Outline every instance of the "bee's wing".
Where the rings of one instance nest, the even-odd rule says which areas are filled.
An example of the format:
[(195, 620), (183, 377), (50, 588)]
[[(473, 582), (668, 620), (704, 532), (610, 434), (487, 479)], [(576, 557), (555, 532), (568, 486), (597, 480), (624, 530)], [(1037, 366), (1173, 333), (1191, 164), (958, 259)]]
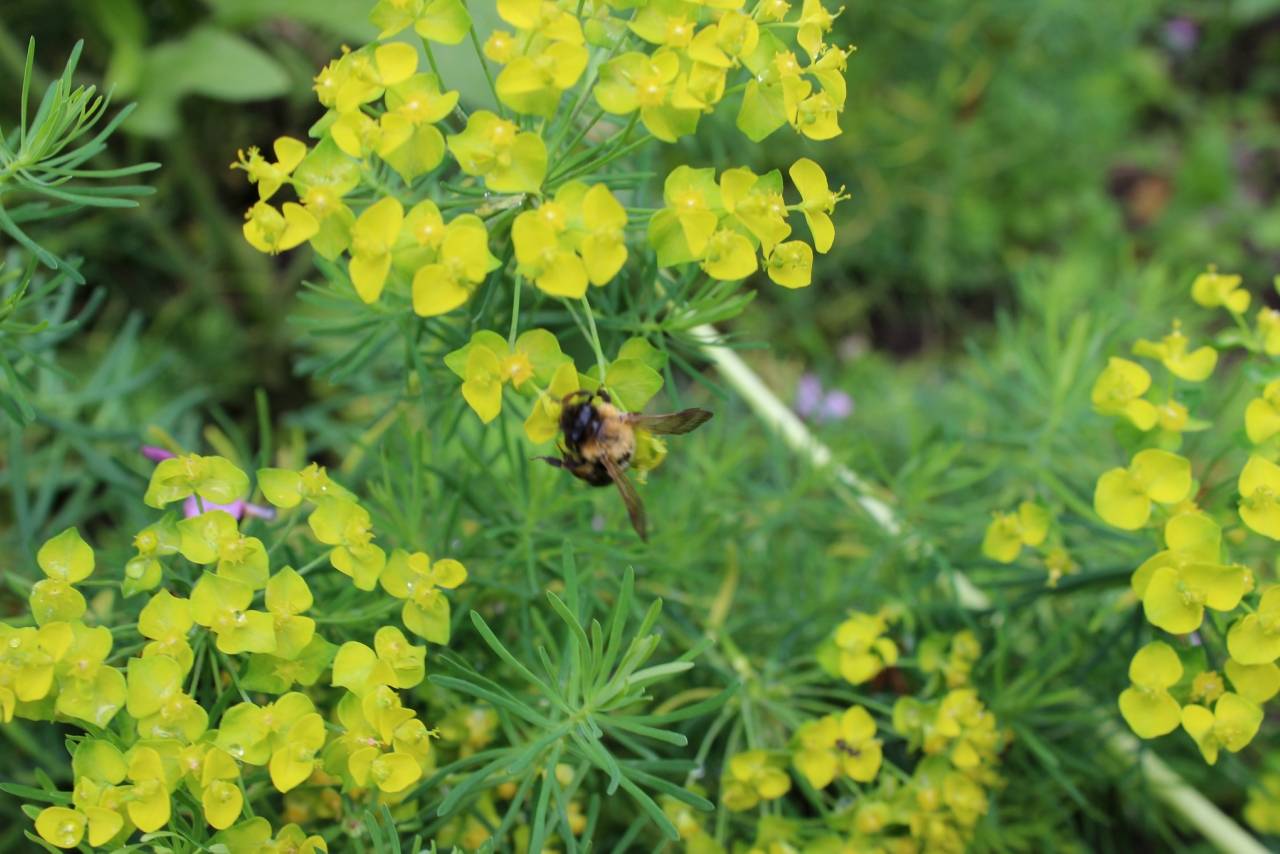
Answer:
[(713, 413), (707, 410), (698, 408), (690, 408), (675, 413), (665, 414), (633, 414), (627, 416), (627, 420), (635, 426), (655, 434), (681, 434), (690, 432), (705, 423), (712, 418)]
[(626, 474), (613, 459), (606, 456), (601, 459), (609, 475), (617, 487), (626, 506), (632, 525), (642, 540), (647, 540), (647, 527), (645, 510), (642, 501), (633, 484)]

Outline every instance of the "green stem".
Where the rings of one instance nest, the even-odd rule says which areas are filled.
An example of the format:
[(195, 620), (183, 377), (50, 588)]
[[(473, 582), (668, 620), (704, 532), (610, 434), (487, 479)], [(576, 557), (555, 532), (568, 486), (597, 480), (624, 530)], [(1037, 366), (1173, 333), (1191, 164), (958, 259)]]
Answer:
[(429, 40), (425, 37), (421, 37), (421, 41), (429, 64), (433, 73), (436, 77), (438, 82), (443, 86), (443, 78), (440, 72), (439, 67)]
[(482, 69), (499, 115), (505, 119), (505, 108), (497, 94), (495, 82), (480, 43), (473, 23), (469, 29), (469, 36), (477, 57)]
[(509, 336), (509, 345), (514, 348), (519, 326), (522, 286), (523, 284), (522, 277), (518, 272), (514, 279), (514, 290), (512, 302), (512, 315)]
[(590, 340), (596, 357), (600, 372), (600, 377), (602, 384), (604, 380), (606, 367), (606, 361), (603, 353), (597, 328), (593, 313), (589, 303), (585, 295), (581, 299), (590, 331)]

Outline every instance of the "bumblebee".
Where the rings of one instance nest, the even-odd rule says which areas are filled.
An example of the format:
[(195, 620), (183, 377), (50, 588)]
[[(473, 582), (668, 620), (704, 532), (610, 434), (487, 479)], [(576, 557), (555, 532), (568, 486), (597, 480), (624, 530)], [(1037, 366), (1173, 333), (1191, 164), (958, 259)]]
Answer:
[(636, 431), (641, 430), (660, 435), (688, 433), (708, 421), (714, 413), (704, 409), (692, 408), (669, 414), (624, 413), (614, 404), (610, 395), (602, 389), (595, 392), (580, 390), (564, 396), (560, 421), (560, 457), (539, 457), (550, 465), (567, 470), (576, 477), (595, 487), (616, 485), (627, 509), (632, 525), (642, 540), (648, 539), (645, 510), (633, 483), (626, 474), (636, 450)]

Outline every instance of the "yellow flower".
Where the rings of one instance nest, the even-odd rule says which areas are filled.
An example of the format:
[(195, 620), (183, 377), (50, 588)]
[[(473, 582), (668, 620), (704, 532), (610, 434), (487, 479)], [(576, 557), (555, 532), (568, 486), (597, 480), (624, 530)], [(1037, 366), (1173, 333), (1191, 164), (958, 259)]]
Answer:
[(257, 473), (258, 485), (267, 501), (276, 507), (287, 509), (298, 506), (304, 499), (315, 501), (330, 495), (350, 497), (342, 487), (330, 479), (325, 468), (313, 462), (299, 471), (279, 468), (260, 468)]
[(751, 750), (731, 756), (721, 783), (721, 798), (726, 808), (732, 811), (745, 811), (755, 806), (761, 801), (774, 800), (783, 796), (790, 790), (791, 780), (765, 750)]
[(1227, 660), (1224, 670), (1235, 691), (1246, 699), (1259, 704), (1265, 703), (1280, 692), (1280, 667), (1271, 662), (1259, 664), (1242, 664), (1233, 658)]
[(1243, 665), (1261, 665), (1270, 664), (1280, 657), (1280, 587), (1273, 586), (1263, 593), (1255, 613), (1248, 614), (1235, 623), (1228, 632), (1227, 643), (1231, 657)]
[(522, 55), (513, 57), (498, 76), (495, 85), (497, 96), (501, 102), (518, 113), (549, 118), (554, 116), (563, 93), (574, 86), (587, 66), (588, 52), (582, 44), (563, 41), (554, 41), (538, 44)]
[(797, 43), (801, 45), (813, 60), (820, 53), (825, 35), (830, 31), (833, 25), (835, 16), (823, 6), (821, 0), (804, 0), (799, 21), (799, 29), (797, 35)]
[(651, 55), (640, 52), (627, 52), (605, 63), (600, 69), (598, 81), (593, 90), (596, 101), (605, 112), (616, 115), (628, 115), (639, 110), (641, 122), (653, 136), (665, 142), (674, 142), (682, 136), (694, 133), (702, 110), (679, 107), (672, 103), (680, 68), (679, 54), (668, 48), (660, 48)]
[[(439, 222), (439, 213), (435, 213), (436, 224), (427, 223), (415, 232), (415, 212), (411, 212), (407, 222), (408, 233), (418, 235), (430, 229), (434, 247), (433, 257), (415, 272), (412, 286), (413, 308), (418, 315), (428, 317), (445, 314), (465, 304), (476, 288), (499, 263), (488, 250), (488, 232), (481, 218), (468, 214), (459, 216), (446, 225)], [(429, 201), (423, 201), (414, 211), (424, 206), (436, 207)]]
[(226, 752), (218, 748), (209, 748), (204, 758), (200, 777), (201, 803), (206, 821), (216, 830), (222, 830), (234, 824), (241, 814), (244, 802), (243, 794), (239, 784), (240, 770), (234, 759)]
[(1240, 566), (1229, 566), (1210, 563), (1190, 563), (1179, 568), (1172, 566), (1161, 567), (1152, 573), (1143, 595), (1144, 614), (1150, 623), (1173, 634), (1185, 634), (1196, 630), (1202, 623), (1205, 606), (1223, 612), (1233, 610), (1239, 603), (1245, 591), (1245, 568)]
[(819, 141), (831, 139), (840, 135), (841, 131), (838, 122), (838, 116), (842, 106), (836, 102), (830, 93), (822, 91), (803, 99), (799, 104), (792, 124), (801, 134), (811, 139)]
[(170, 793), (174, 782), (168, 778), (163, 760), (158, 752), (151, 747), (136, 745), (128, 752), (128, 778), (132, 784), (132, 793), (126, 804), (129, 817), (142, 833), (150, 833), (158, 830), (168, 823), (171, 813)]
[(68, 528), (44, 543), (37, 554), (37, 563), (46, 577), (35, 583), (29, 597), (33, 617), (38, 625), (77, 620), (85, 613), (87, 605), (83, 596), (73, 585), (87, 578), (94, 571), (95, 561), (93, 551), (75, 528)]
[(288, 792), (304, 782), (311, 776), (316, 764), (316, 755), (324, 745), (326, 738), (324, 720), (317, 712), (308, 712), (288, 725), (283, 732), (280, 745), (273, 751), (269, 764), (269, 771), (273, 786), (280, 792)]
[(469, 175), (482, 176), (489, 190), (504, 193), (536, 193), (540, 188), (547, 171), (547, 148), (541, 137), (536, 133), (520, 131), (514, 123), (485, 110), (478, 110), (470, 114), (466, 127), (461, 133), (447, 137), (447, 144), (462, 170)]
[(745, 278), (758, 270), (758, 262), (755, 249), (747, 237), (733, 229), (725, 227), (717, 230), (707, 240), (701, 261), (701, 267), (711, 278), (728, 281)]
[(330, 562), (335, 569), (352, 578), (356, 588), (363, 590), (374, 590), (386, 562), (385, 552), (373, 542), (372, 521), (369, 512), (348, 497), (330, 496), (316, 502), (317, 506), (308, 519), (309, 526), (319, 541), (334, 548), (330, 555)]
[(1268, 355), (1273, 356), (1280, 355), (1280, 311), (1262, 305), (1259, 310), (1257, 321), (1257, 332), (1262, 344), (1264, 352)]
[(1096, 412), (1105, 415), (1122, 415), (1141, 431), (1150, 430), (1157, 422), (1158, 412), (1155, 406), (1143, 398), (1151, 384), (1151, 376), (1140, 364), (1112, 356), (1094, 384), (1091, 393), (1091, 401)]
[(788, 241), (778, 244), (767, 257), (765, 266), (770, 279), (783, 287), (794, 288), (806, 287), (811, 283), (813, 260), (813, 252), (810, 246), (802, 241)]
[(1211, 765), (1216, 763), (1221, 747), (1235, 754), (1247, 746), (1259, 729), (1263, 716), (1262, 708), (1234, 693), (1226, 693), (1217, 701), (1212, 712), (1208, 708), (1198, 705), (1189, 705), (1183, 708), (1181, 718), (1182, 726), (1197, 744), (1205, 760)]
[(87, 817), (79, 811), (64, 807), (46, 807), (37, 816), (35, 824), (37, 832), (45, 841), (60, 848), (69, 849), (79, 847), (88, 823)]
[(78, 620), (70, 624), (71, 642), (62, 652), (58, 665), (58, 692), (55, 709), (60, 714), (104, 727), (126, 703), (126, 684), (124, 676), (117, 670), (103, 663), (112, 648), (112, 634), (106, 626), (88, 627)]
[(379, 39), (386, 39), (412, 26), (417, 34), (424, 39), (449, 45), (461, 43), (471, 26), (471, 19), (462, 0), (379, 0), (370, 13), (371, 23), (380, 28)]
[(443, 592), (459, 587), (467, 578), (466, 568), (459, 562), (449, 558), (433, 561), (423, 552), (408, 553), (398, 549), (392, 553), (379, 583), (391, 595), (404, 601), (402, 620), (407, 628), (420, 637), (437, 644), (448, 644), (450, 632), (450, 602)]
[[(812, 94), (812, 85), (802, 78), (802, 69), (793, 52), (772, 47), (758, 52), (744, 59), (753, 74), (746, 87), (737, 119), (737, 127), (753, 142), (759, 142), (787, 123), (799, 129), (801, 103)], [(829, 131), (827, 118), (823, 118), (815, 130), (821, 134)], [(819, 116), (811, 107), (805, 121), (807, 127)], [(830, 96), (826, 96), (832, 106)]]
[(239, 581), (205, 572), (196, 583), (191, 593), (190, 610), (194, 622), (211, 630), (216, 636), (218, 650), (229, 655), (246, 652), (271, 653), (277, 651), (273, 617), (267, 613), (248, 609), (254, 597), (253, 588)]
[(361, 698), (381, 686), (397, 688), (413, 688), (425, 678), (425, 647), (412, 646), (398, 628), (391, 626), (382, 626), (375, 636), (375, 650), (357, 641), (348, 641), (340, 647), (333, 663), (332, 684), (337, 687), (344, 687)]
[(482, 51), (485, 57), (496, 63), (504, 65), (509, 62), (515, 55), (517, 48), (516, 40), (511, 32), (495, 28), (490, 34), (484, 44)]
[(1190, 698), (1194, 701), (1202, 703), (1211, 703), (1217, 700), (1225, 691), (1225, 684), (1222, 676), (1214, 670), (1206, 670), (1197, 674), (1192, 681)]
[(276, 163), (269, 163), (256, 147), (252, 147), (246, 152), (238, 152), (237, 162), (232, 165), (232, 169), (241, 169), (246, 172), (249, 182), (258, 187), (260, 201), (268, 201), (290, 177), (293, 172), (306, 156), (308, 149), (305, 143), (289, 137), (280, 137), (273, 143), (273, 150), (276, 156)]
[(593, 285), (602, 286), (611, 280), (625, 264), (628, 255), (623, 233), (627, 223), (626, 211), (605, 184), (597, 184), (587, 188), (581, 184), (570, 184), (561, 190), (570, 196), (581, 191), (580, 221), (577, 225), (582, 234), (577, 249), (583, 260), (588, 279)]
[[(776, 246), (791, 233), (791, 227), (787, 221), (787, 208), (783, 198), (781, 175), (776, 169), (761, 177), (743, 166), (724, 170), (721, 174), (719, 183), (721, 199), (726, 214), (734, 221), (741, 224), (759, 243), (763, 254), (767, 257), (773, 253)], [(812, 252), (808, 252), (808, 266), (812, 266)]]
[(875, 738), (876, 723), (862, 706), (854, 706), (839, 716), (832, 715), (802, 724), (796, 735), (800, 745), (794, 756), (795, 765), (815, 789), (825, 788), (840, 772), (857, 782), (871, 782), (879, 772), (882, 757), (880, 742)]
[(840, 675), (851, 684), (857, 685), (871, 680), (886, 667), (897, 663), (898, 649), (892, 640), (884, 636), (888, 628), (884, 616), (861, 613), (854, 613), (837, 627), (834, 639), (838, 652), (838, 667)]
[(1238, 490), (1241, 495), (1239, 509), (1241, 518), (1250, 529), (1272, 539), (1280, 539), (1280, 466), (1262, 457), (1254, 455), (1249, 458), (1238, 479)]
[(406, 184), (434, 169), (442, 162), (445, 151), (444, 137), (434, 125), (454, 110), (459, 96), (456, 91), (443, 92), (438, 78), (433, 74), (417, 74), (407, 80), (388, 88), (385, 97), (387, 111), (379, 118), (379, 127), (373, 147), (381, 158), (394, 168)]
[(230, 504), (248, 493), (248, 476), (225, 457), (203, 457), (189, 453), (183, 456), (171, 457), (159, 463), (151, 473), (151, 481), (142, 500), (149, 507), (159, 508), (194, 494), (199, 500), (217, 504)]
[(1129, 674), (1132, 685), (1119, 695), (1120, 711), (1132, 730), (1141, 738), (1148, 739), (1164, 735), (1177, 728), (1181, 720), (1180, 706), (1167, 690), (1182, 678), (1183, 667), (1175, 651), (1162, 641), (1156, 641), (1146, 645), (1135, 654), (1129, 666)]
[(650, 221), (648, 239), (657, 252), (659, 265), (673, 266), (699, 260), (704, 256), (707, 244), (717, 227), (722, 206), (721, 193), (712, 168), (695, 169), (682, 164), (671, 171), (664, 182), (664, 208), (654, 214)]
[(1240, 289), (1242, 279), (1239, 275), (1218, 273), (1214, 267), (1210, 266), (1207, 271), (1198, 275), (1193, 282), (1191, 292), (1193, 300), (1199, 305), (1209, 308), (1221, 306), (1234, 314), (1241, 314), (1247, 309), (1250, 302), (1250, 295), (1248, 291)]
[(208, 713), (182, 690), (184, 672), (180, 664), (168, 656), (157, 656), (129, 659), (127, 667), (127, 711), (137, 722), (138, 734), (145, 738), (181, 738), (191, 743), (206, 731), (208, 721)]
[(1280, 380), (1273, 380), (1265, 386), (1261, 396), (1250, 401), (1246, 409), (1245, 418), (1246, 433), (1251, 442), (1256, 445), (1262, 444), (1280, 432)]
[(1193, 564), (1216, 564), (1220, 562), (1222, 533), (1221, 528), (1212, 518), (1201, 512), (1195, 511), (1175, 514), (1167, 521), (1164, 530), (1166, 549), (1156, 554), (1140, 565), (1131, 578), (1131, 585), (1135, 594), (1140, 598), (1145, 594), (1147, 586), (1155, 571), (1163, 567), (1172, 567), (1181, 569)]
[[(389, 42), (346, 53), (316, 78), (316, 88), (323, 105), (332, 107), (339, 113), (350, 113), (382, 96), (387, 88), (407, 80), (417, 72), (418, 50), (406, 42)], [(332, 100), (326, 103), (328, 92), (332, 92)]]
[(1017, 513), (996, 513), (986, 530), (982, 545), (982, 555), (1002, 563), (1012, 563), (1018, 556), (1024, 546), (1036, 547), (1042, 544), (1048, 535), (1050, 516), (1045, 508), (1033, 502), (1027, 501), (1020, 504)]
[(826, 253), (834, 243), (834, 227), (830, 215), (840, 201), (848, 198), (843, 186), (834, 191), (830, 189), (825, 172), (818, 164), (807, 158), (800, 158), (790, 168), (788, 173), (802, 198), (800, 208), (809, 227), (814, 243), (814, 248), (820, 253)]
[(1216, 365), (1218, 356), (1216, 349), (1206, 345), (1188, 353), (1189, 340), (1181, 331), (1180, 323), (1175, 321), (1171, 332), (1158, 342), (1143, 339), (1135, 343), (1132, 351), (1137, 355), (1159, 359), (1166, 368), (1178, 378), (1191, 382), (1201, 382), (1210, 377)]
[(366, 303), (376, 302), (384, 287), (392, 262), (392, 251), (399, 237), (404, 221), (404, 209), (396, 198), (386, 197), (373, 204), (358, 217), (353, 228), (349, 270), (352, 282), (359, 297)]
[(243, 234), (249, 244), (261, 252), (275, 254), (294, 248), (310, 239), (319, 231), (319, 224), (314, 215), (297, 203), (287, 202), (280, 211), (266, 202), (258, 202), (246, 213)]
[(276, 643), (275, 657), (291, 660), (298, 658), (314, 637), (315, 621), (303, 614), (313, 605), (313, 596), (304, 578), (292, 568), (285, 567), (271, 577), (265, 586), (265, 606), (273, 618)]
[(1189, 496), (1192, 485), (1190, 463), (1187, 459), (1163, 450), (1149, 449), (1137, 453), (1127, 468), (1114, 468), (1102, 474), (1097, 482), (1094, 498), (1094, 508), (1103, 520), (1115, 527), (1127, 530), (1135, 530), (1144, 526), (1150, 517), (1153, 502), (1167, 505), (1179, 503)]
[(517, 389), (522, 389), (531, 379), (540, 384), (548, 384), (558, 368), (570, 359), (562, 353), (554, 335), (544, 329), (533, 329), (518, 335), (513, 348), (502, 336), (489, 330), (477, 330), (468, 344), (445, 357), (446, 366), (463, 381), (462, 390), (463, 397), (482, 420), (487, 424), (500, 413), (502, 404), (502, 387), (509, 382)]
[(520, 271), (532, 280), (538, 288), (554, 296), (578, 299), (586, 293), (588, 278), (582, 259), (574, 252), (567, 234), (561, 239), (567, 225), (565, 214), (561, 205), (551, 202), (534, 211), (525, 211), (516, 217), (511, 232)]

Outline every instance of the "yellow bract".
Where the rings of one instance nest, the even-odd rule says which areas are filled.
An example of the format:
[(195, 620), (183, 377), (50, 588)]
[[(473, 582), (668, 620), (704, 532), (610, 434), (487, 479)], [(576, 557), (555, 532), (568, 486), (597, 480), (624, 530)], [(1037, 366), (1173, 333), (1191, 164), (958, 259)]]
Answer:
[(1270, 664), (1280, 657), (1280, 587), (1271, 587), (1264, 592), (1255, 612), (1243, 617), (1233, 625), (1228, 633), (1227, 644), (1232, 658), (1243, 665), (1263, 665)]
[(855, 705), (839, 716), (833, 715), (805, 723), (795, 734), (800, 746), (793, 756), (796, 767), (815, 789), (821, 789), (828, 785), (840, 774), (859, 782), (870, 782), (878, 774), (882, 758), (880, 742), (875, 738), (876, 724), (866, 709)]
[(879, 674), (883, 669), (896, 663), (898, 656), (897, 645), (885, 635), (887, 631), (887, 619), (881, 614), (854, 613), (837, 627), (834, 637), (834, 643), (838, 651), (837, 668), (840, 675), (850, 683), (856, 685), (869, 681)]
[(1250, 301), (1249, 291), (1240, 289), (1242, 276), (1218, 273), (1212, 266), (1207, 271), (1197, 276), (1193, 282), (1191, 292), (1193, 300), (1198, 304), (1205, 307), (1223, 307), (1234, 314), (1241, 314), (1248, 308)]
[(535, 210), (524, 211), (516, 217), (511, 231), (519, 271), (533, 281), (538, 288), (554, 296), (578, 299), (586, 293), (587, 284), (604, 285), (621, 269), (628, 256), (623, 234), (627, 221), (625, 210), (605, 185), (598, 184), (589, 188), (580, 182), (571, 182), (562, 186), (552, 199)]
[(1239, 752), (1253, 739), (1263, 719), (1262, 708), (1234, 693), (1226, 693), (1217, 701), (1212, 712), (1208, 708), (1198, 705), (1189, 705), (1183, 708), (1181, 718), (1182, 726), (1197, 744), (1205, 760), (1210, 764), (1216, 764), (1220, 749), (1224, 748), (1230, 752)]
[(749, 810), (760, 802), (780, 798), (790, 790), (791, 782), (786, 773), (779, 767), (774, 757), (762, 750), (753, 750), (731, 756), (721, 783), (722, 800), (726, 808), (732, 811)]
[(1206, 345), (1189, 352), (1189, 339), (1182, 333), (1180, 324), (1175, 321), (1171, 332), (1158, 342), (1143, 340), (1136, 342), (1133, 348), (1135, 355), (1159, 359), (1166, 368), (1178, 378), (1191, 382), (1202, 382), (1212, 374), (1217, 362), (1218, 355), (1215, 349)]
[(1011, 563), (1017, 558), (1024, 546), (1036, 547), (1042, 544), (1047, 537), (1050, 523), (1050, 513), (1042, 506), (1030, 501), (1021, 503), (1016, 513), (997, 513), (987, 527), (982, 544), (982, 552), (984, 556), (1002, 563)]
[(1274, 380), (1265, 386), (1261, 396), (1250, 401), (1245, 411), (1245, 421), (1246, 433), (1253, 444), (1262, 444), (1280, 432), (1280, 380)]
[(1183, 667), (1177, 655), (1171, 647), (1159, 640), (1146, 645), (1135, 654), (1129, 668), (1129, 676), (1133, 685), (1122, 692), (1119, 698), (1120, 710), (1126, 721), (1140, 738), (1154, 738), (1171, 732), (1179, 726), (1181, 711), (1179, 705), (1167, 691), (1182, 678)]
[(1261, 456), (1254, 455), (1249, 458), (1239, 477), (1238, 488), (1240, 495), (1239, 511), (1241, 518), (1249, 528), (1272, 539), (1280, 539), (1280, 466)]
[(1149, 430), (1156, 424), (1158, 416), (1157, 407), (1143, 398), (1151, 385), (1151, 376), (1140, 364), (1117, 357), (1111, 357), (1106, 367), (1095, 382), (1091, 392), (1091, 398), (1095, 411), (1105, 415), (1122, 415), (1140, 430)]
[(447, 137), (447, 144), (464, 173), (482, 177), (490, 190), (505, 193), (536, 193), (540, 188), (547, 171), (547, 151), (545, 143), (538, 134), (519, 130), (514, 123), (486, 110), (477, 110), (470, 115), (465, 129), (460, 133)]
[(1137, 453), (1127, 468), (1116, 468), (1104, 473), (1097, 482), (1094, 498), (1094, 508), (1104, 520), (1115, 527), (1134, 531), (1144, 526), (1150, 517), (1153, 502), (1168, 505), (1183, 501), (1190, 493), (1192, 484), (1190, 462), (1186, 459), (1166, 451), (1149, 449)]

